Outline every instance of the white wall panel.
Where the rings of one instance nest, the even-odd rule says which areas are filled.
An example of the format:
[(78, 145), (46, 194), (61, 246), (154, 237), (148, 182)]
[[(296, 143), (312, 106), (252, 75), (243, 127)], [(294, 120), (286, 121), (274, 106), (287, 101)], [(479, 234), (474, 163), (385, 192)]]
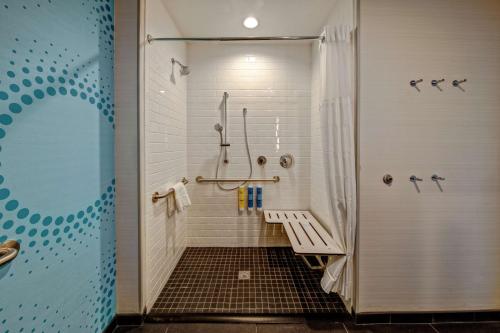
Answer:
[[(358, 267), (359, 279), (357, 312), (415, 311), (452, 311), (500, 309), (500, 241), (500, 157), (500, 93), (500, 2), (496, 0), (444, 0), (440, 1), (360, 0), (360, 210)], [(412, 173), (424, 178), (419, 193), (407, 179)], [(393, 174), (395, 180), (393, 186), (387, 187), (380, 181), (385, 173)], [(442, 182), (443, 192), (429, 178), (435, 173), (447, 178)], [(446, 78), (442, 91), (430, 86), (430, 80)], [(451, 86), (451, 80), (467, 78), (463, 91)], [(420, 93), (409, 86), (409, 80), (423, 78)]]

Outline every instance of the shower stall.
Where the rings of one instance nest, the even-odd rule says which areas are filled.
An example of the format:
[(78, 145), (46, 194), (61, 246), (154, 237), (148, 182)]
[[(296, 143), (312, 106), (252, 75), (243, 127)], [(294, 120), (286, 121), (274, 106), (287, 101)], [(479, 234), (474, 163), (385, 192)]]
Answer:
[[(334, 40), (334, 30), (329, 34), (325, 27), (353, 27), (354, 1), (300, 1), (290, 4), (290, 18), (280, 18), (282, 11), (272, 5), (240, 1), (225, 7), (212, 1), (210, 7), (202, 1), (152, 0), (145, 3), (144, 40), (142, 47), (144, 79), (140, 86), (144, 94), (143, 140), (141, 146), (144, 173), (143, 204), (141, 221), (142, 247), (142, 302), (150, 318), (155, 320), (176, 315), (236, 314), (241, 315), (284, 314), (345, 314), (351, 303), (341, 298), (325, 280), (328, 255), (317, 254), (312, 258), (324, 266), (318, 270), (294, 251), (284, 226), (279, 223), (266, 223), (264, 213), (267, 209), (312, 212), (326, 230), (319, 239), (336, 243), (341, 257), (346, 253), (340, 235), (331, 235), (330, 216), (324, 156), (325, 142), (320, 133), (322, 122), (320, 111), (324, 64), (321, 52), (326, 39)], [(191, 204), (182, 209), (175, 206), (178, 194), (168, 195), (183, 178)], [(252, 29), (245, 27), (249, 15), (258, 26)], [(210, 20), (223, 12), (229, 20)], [(308, 17), (301, 23), (295, 23), (305, 12)], [(156, 201), (150, 199), (154, 192)]]

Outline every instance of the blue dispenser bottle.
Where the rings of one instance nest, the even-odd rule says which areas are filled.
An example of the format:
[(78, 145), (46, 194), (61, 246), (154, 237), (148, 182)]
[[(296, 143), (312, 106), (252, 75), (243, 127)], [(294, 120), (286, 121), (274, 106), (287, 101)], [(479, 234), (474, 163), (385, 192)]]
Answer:
[(247, 187), (247, 208), (249, 213), (251, 213), (253, 211), (254, 207), (254, 192), (252, 184)]
[(263, 190), (262, 186), (256, 186), (256, 193), (257, 197), (256, 201), (257, 205), (257, 211), (259, 211), (259, 212), (263, 210)]

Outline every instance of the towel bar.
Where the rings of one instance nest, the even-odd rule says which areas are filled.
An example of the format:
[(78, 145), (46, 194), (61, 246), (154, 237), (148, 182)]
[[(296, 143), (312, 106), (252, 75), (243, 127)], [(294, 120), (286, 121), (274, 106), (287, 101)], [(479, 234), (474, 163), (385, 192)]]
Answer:
[[(154, 192), (152, 196), (152, 202), (155, 203), (160, 199), (165, 198), (169, 195), (174, 193), (174, 189), (172, 188), (170, 188), (166, 193), (162, 194), (161, 194), (158, 192)], [(183, 184), (187, 185), (189, 181), (184, 177), (181, 180)]]
[(278, 176), (274, 176), (271, 178), (250, 178), (252, 179), (244, 178), (205, 178), (202, 176), (197, 176), (196, 178), (196, 182), (201, 183), (207, 183), (228, 182), (245, 182), (243, 181), (252, 182), (272, 182), (276, 183), (280, 181), (280, 177)]

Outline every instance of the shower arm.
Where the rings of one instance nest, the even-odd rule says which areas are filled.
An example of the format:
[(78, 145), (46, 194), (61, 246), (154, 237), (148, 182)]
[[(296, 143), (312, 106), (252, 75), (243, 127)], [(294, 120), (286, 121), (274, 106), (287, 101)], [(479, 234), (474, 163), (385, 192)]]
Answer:
[(184, 67), (184, 65), (174, 58), (171, 58), (171, 60), (172, 64), (173, 64), (177, 63), (179, 66)]

